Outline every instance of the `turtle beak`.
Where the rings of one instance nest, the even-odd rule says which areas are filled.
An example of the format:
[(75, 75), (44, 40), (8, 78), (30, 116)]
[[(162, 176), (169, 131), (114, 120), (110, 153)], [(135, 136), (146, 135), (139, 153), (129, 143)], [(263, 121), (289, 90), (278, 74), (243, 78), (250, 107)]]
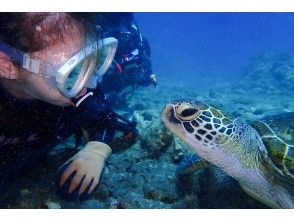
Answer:
[(166, 127), (174, 133), (177, 133), (182, 130), (181, 127), (181, 122), (176, 118), (175, 114), (174, 105), (170, 104), (167, 104), (163, 110), (161, 116), (162, 119)]
[(163, 110), (162, 115), (161, 113), (162, 119), (165, 123), (166, 122), (177, 124), (181, 124), (181, 122), (176, 118), (175, 113), (174, 105), (172, 104), (167, 104)]

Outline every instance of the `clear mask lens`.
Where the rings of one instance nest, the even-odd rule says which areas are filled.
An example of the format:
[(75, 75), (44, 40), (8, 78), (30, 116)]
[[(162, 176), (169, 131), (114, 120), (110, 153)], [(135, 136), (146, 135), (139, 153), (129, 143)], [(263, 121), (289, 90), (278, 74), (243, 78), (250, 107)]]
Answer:
[(71, 98), (75, 97), (83, 88), (86, 84), (88, 80), (93, 74), (94, 71), (96, 66), (97, 54), (97, 50), (90, 55), (86, 56), (78, 62), (73, 65), (72, 67), (62, 74), (61, 75), (62, 71), (59, 71), (60, 75), (56, 75), (56, 79), (59, 91), (66, 96), (66, 97)]
[(65, 85), (66, 90), (72, 90), (77, 82), (78, 82), (78, 78), (80, 77), (81, 72), (83, 68), (83, 63), (80, 63), (75, 66), (75, 67), (70, 73), (66, 81), (66, 87)]
[(106, 38), (101, 41), (102, 44), (98, 60), (97, 66), (97, 70), (95, 74), (98, 81), (101, 82), (103, 76), (109, 68), (114, 58), (116, 51), (118, 43), (117, 39), (116, 39), (112, 37), (108, 37), (110, 38)]
[[(117, 46), (117, 40), (114, 38), (108, 38), (101, 40), (98, 44), (96, 43), (93, 44), (84, 49), (69, 60), (58, 70), (58, 74), (56, 76), (56, 80), (58, 87), (59, 91), (67, 97), (72, 98), (76, 96), (86, 85), (89, 79), (94, 79), (92, 77), (96, 66), (98, 67), (98, 71), (96, 73), (96, 78), (100, 78), (107, 70), (111, 64), (115, 54)], [(94, 85), (93, 82), (91, 87)]]
[(97, 65), (97, 69), (101, 69), (99, 68), (103, 67), (104, 64), (107, 60), (108, 53), (107, 55), (108, 50), (107, 49), (109, 48), (105, 47), (102, 47), (100, 52)]

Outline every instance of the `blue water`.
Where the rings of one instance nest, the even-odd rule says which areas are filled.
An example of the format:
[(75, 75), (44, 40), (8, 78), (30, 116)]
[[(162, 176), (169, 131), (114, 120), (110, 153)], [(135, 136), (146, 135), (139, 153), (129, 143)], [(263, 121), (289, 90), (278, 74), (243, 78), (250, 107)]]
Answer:
[(153, 68), (162, 82), (181, 82), (185, 84), (195, 84), (201, 79), (208, 79), (208, 83), (216, 77), (228, 80), (238, 79), (243, 74), (244, 70), (255, 56), (262, 53), (274, 52), (283, 53), (294, 53), (294, 13), (135, 13), (135, 17), (144, 36), (149, 40), (151, 48)]

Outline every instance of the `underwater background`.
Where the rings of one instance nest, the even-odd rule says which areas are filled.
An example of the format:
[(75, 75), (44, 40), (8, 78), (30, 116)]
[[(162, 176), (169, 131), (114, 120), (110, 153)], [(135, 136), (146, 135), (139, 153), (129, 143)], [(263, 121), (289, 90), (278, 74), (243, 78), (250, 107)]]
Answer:
[[(217, 106), (234, 117), (242, 117), (248, 121), (265, 117), (294, 111), (294, 13), (135, 13), (135, 18), (143, 35), (147, 38), (150, 44), (153, 71), (157, 74), (159, 87), (134, 88), (132, 94), (127, 96), (125, 103), (114, 107), (117, 112), (124, 115), (132, 114), (138, 123), (139, 136), (135, 142), (125, 142), (118, 137), (112, 143), (113, 152), (106, 162), (98, 189), (91, 199), (81, 202), (71, 202), (63, 200), (55, 193), (54, 176), (57, 169), (69, 156), (74, 154), (74, 139), (70, 138), (59, 145), (49, 155), (45, 162), (34, 168), (34, 172), (27, 172), (3, 192), (0, 205), (5, 208), (267, 208), (244, 193), (236, 181), (214, 166), (184, 175), (179, 175), (179, 168), (195, 154), (181, 141), (166, 130), (161, 121), (160, 114), (165, 104), (174, 99), (190, 99), (199, 100)], [(294, 127), (289, 127), (289, 134), (293, 134)], [(289, 135), (287, 141), (293, 141), (293, 136)]]
[(162, 82), (167, 84), (179, 81), (185, 85), (200, 85), (199, 81), (207, 80), (209, 84), (214, 84), (212, 79), (239, 80), (244, 73), (244, 68), (257, 56), (264, 53), (286, 53), (293, 54), (294, 50), (294, 43), (293, 39), (294, 33), (294, 13), (134, 13), (142, 34), (149, 40), (151, 48), (153, 69), (157, 72), (158, 76)]

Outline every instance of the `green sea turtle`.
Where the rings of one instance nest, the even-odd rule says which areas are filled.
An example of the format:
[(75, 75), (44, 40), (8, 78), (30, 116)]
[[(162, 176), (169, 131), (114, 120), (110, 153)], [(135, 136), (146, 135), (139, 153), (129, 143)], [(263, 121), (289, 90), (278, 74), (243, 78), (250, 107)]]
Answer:
[(162, 113), (162, 119), (169, 130), (170, 130), (191, 147), (200, 157), (221, 168), (226, 173), (237, 180), (244, 191), (266, 205), (273, 208), (294, 208), (294, 112), (286, 113), (250, 123), (250, 125), (240, 118), (232, 119), (217, 109), (201, 102), (195, 101), (175, 101), (166, 105)]

